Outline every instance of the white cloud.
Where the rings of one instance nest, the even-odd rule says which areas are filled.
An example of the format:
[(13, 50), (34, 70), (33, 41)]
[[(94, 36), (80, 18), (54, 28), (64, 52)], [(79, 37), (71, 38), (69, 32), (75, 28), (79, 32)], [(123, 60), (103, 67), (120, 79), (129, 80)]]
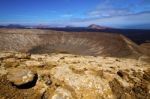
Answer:
[(90, 17), (100, 17), (104, 18), (105, 17), (120, 16), (125, 15), (134, 14), (147, 11), (150, 11), (150, 4), (149, 0), (137, 0), (136, 2), (133, 0), (105, 0), (101, 2), (100, 2), (97, 6), (86, 14)]
[(115, 9), (113, 8), (109, 9), (105, 8), (107, 9), (98, 9), (94, 11), (92, 11), (89, 13), (90, 17), (104, 17), (117, 16), (125, 15), (132, 14), (129, 10), (125, 9)]
[(105, 18), (99, 18), (86, 20), (82, 20), (77, 22), (77, 21), (72, 22), (72, 25), (79, 26), (86, 26), (92, 24), (96, 24), (104, 26), (108, 26), (118, 28), (125, 28), (123, 27), (131, 25), (135, 25), (139, 24), (137, 25), (144, 24), (150, 24), (150, 12), (146, 12), (148, 13), (142, 13), (131, 15), (124, 16), (120, 16)]

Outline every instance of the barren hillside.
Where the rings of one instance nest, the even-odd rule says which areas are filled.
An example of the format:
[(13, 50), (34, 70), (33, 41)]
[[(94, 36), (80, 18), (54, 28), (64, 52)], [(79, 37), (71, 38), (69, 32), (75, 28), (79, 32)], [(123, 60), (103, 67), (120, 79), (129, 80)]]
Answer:
[[(133, 53), (134, 52), (138, 51), (138, 49), (132, 41), (126, 40), (126, 37), (122, 36), (123, 35), (104, 33), (86, 32), (82, 33), (78, 32), (66, 32), (46, 30), (30, 29), (0, 29), (0, 50), (3, 51), (3, 50), (8, 51), (17, 51), (35, 53), (51, 53), (55, 52), (68, 53), (82, 55), (93, 55), (98, 56), (96, 55), (111, 56), (127, 56)], [(128, 43), (131, 42), (130, 44)]]
[(140, 46), (136, 44), (129, 39), (122, 35), (105, 33), (83, 32), (66, 32), (46, 30), (30, 29), (0, 29), (0, 99), (150, 99), (150, 63), (149, 50), (145, 44)]

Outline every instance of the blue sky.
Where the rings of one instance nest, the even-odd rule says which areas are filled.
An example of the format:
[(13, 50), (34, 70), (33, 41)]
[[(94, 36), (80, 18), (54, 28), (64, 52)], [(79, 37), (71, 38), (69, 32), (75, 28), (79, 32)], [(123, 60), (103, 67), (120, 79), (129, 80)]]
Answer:
[(9, 23), (16, 24), (27, 24), (31, 25), (36, 24), (34, 25), (40, 24), (56, 26), (64, 26), (68, 25), (77, 26), (87, 26), (91, 24), (95, 24), (113, 27), (118, 28), (145, 28), (150, 29), (150, 0), (0, 0), (0, 24), (11, 24)]

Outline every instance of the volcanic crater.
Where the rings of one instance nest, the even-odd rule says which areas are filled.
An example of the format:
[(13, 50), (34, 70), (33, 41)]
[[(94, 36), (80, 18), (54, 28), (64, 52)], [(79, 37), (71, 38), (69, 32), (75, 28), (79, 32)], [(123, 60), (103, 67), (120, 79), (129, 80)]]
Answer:
[(149, 53), (148, 44), (144, 47), (138, 45), (126, 37), (120, 34), (99, 32), (68, 32), (48, 30), (32, 29), (0, 29), (0, 99), (150, 99), (150, 60)]
[[(89, 55), (96, 56), (100, 55), (105, 56), (126, 56), (131, 54), (133, 49), (132, 48), (136, 47), (136, 44), (129, 40), (124, 36), (120, 34), (101, 33), (91, 32), (69, 32), (57, 31), (47, 30), (29, 29), (1, 29), (0, 32), (0, 50), (3, 51), (11, 51), (9, 50), (16, 51), (34, 53), (38, 53), (36, 54), (43, 53), (41, 54), (46, 53), (65, 53), (83, 55)], [(131, 42), (130, 44), (128, 43)]]

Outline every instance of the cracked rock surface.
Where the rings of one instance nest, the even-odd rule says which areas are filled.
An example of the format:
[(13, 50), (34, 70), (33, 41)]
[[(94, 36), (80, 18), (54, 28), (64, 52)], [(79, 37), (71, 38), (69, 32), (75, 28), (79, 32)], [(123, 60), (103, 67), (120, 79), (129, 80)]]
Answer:
[[(69, 54), (54, 54), (56, 53), (48, 54), (33, 54), (14, 52), (0, 52), (0, 99), (150, 99), (150, 58), (147, 56), (134, 56), (121, 58), (113, 57), (91, 56), (85, 56)], [(24, 87), (17, 87), (22, 85)]]

